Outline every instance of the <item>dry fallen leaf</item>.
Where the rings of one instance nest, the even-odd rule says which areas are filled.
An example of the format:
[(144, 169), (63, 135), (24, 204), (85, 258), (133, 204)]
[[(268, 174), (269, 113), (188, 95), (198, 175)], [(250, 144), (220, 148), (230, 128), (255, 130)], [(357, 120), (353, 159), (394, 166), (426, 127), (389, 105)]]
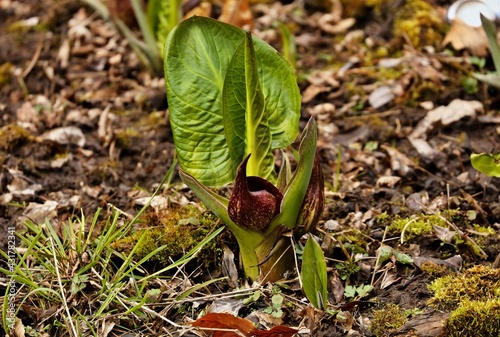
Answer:
[(450, 125), (466, 117), (475, 118), (477, 112), (481, 112), (483, 109), (482, 103), (478, 101), (468, 101), (456, 99), (446, 106), (441, 106), (429, 111), (426, 115), (418, 124), (408, 138), (426, 138), (426, 134), (434, 128), (438, 122), (445, 126)]
[(459, 19), (455, 19), (451, 25), (450, 29), (442, 42), (443, 47), (450, 43), (455, 50), (461, 50), (467, 48), (476, 56), (483, 57), (488, 55), (488, 43), (486, 35), (482, 27), (475, 27), (468, 25)]
[(319, 18), (318, 23), (320, 29), (330, 34), (340, 34), (344, 33), (356, 23), (355, 18), (348, 18), (337, 21), (338, 18), (333, 14), (324, 14)]
[(254, 24), (253, 23), (253, 17), (247, 0), (225, 0), (222, 10), (222, 12), (218, 19), (220, 21), (224, 22), (240, 27), (247, 29), (252, 29)]
[(70, 144), (74, 144), (80, 147), (85, 146), (86, 140), (84, 135), (80, 128), (73, 126), (69, 126), (67, 127), (63, 127), (54, 129), (47, 132), (41, 135), (41, 139), (55, 142), (61, 144), (65, 145)]
[(392, 101), (395, 97), (395, 95), (391, 87), (386, 85), (382, 85), (384, 86), (379, 87), (372, 92), (369, 96), (369, 102), (372, 107), (376, 109), (377, 109)]
[(22, 319), (16, 318), (15, 321), (14, 328), (15, 329), (11, 330), (11, 336), (14, 337), (25, 337), (25, 328), (21, 320)]
[(192, 323), (192, 325), (199, 328), (210, 329), (209, 331), (213, 332), (213, 337), (239, 337), (243, 336), (252, 337), (292, 337), (299, 330), (284, 326), (276, 326), (268, 330), (260, 330), (255, 327), (252, 322), (246, 319), (240, 318), (227, 313), (209, 313)]
[(258, 331), (258, 333), (254, 333), (256, 337), (290, 337), (296, 334), (297, 333), (297, 329), (292, 328), (285, 326), (276, 326), (266, 331)]
[(210, 17), (211, 12), (212, 8), (212, 4), (208, 2), (201, 2), (200, 4), (189, 11), (184, 17), (184, 19), (187, 19), (193, 16), (203, 16)]
[(213, 337), (240, 337), (236, 332), (224, 331), (217, 331), (217, 329), (234, 330), (241, 332), (245, 336), (251, 336), (253, 331), (257, 330), (251, 321), (242, 318), (236, 317), (230, 314), (226, 313), (209, 313), (192, 323), (193, 326), (201, 328), (205, 328), (214, 329)]
[(238, 271), (234, 259), (234, 254), (231, 250), (227, 245), (223, 245), (223, 252), (222, 269), (224, 276), (228, 277), (228, 282), (231, 288), (236, 288), (238, 285)]

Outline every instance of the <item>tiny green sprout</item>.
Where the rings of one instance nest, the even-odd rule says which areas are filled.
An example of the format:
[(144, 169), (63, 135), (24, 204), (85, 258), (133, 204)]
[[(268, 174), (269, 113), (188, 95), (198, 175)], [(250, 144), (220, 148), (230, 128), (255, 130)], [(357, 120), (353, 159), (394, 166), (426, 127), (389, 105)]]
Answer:
[(248, 305), (255, 302), (259, 300), (259, 299), (262, 295), (262, 292), (257, 290), (258, 291), (253, 292), (250, 296), (244, 299), (243, 299), (242, 303), (246, 305)]
[(274, 294), (271, 299), (271, 306), (268, 307), (263, 310), (264, 313), (272, 314), (271, 315), (276, 318), (281, 318), (283, 315), (282, 307), (284, 299), (284, 297), (280, 294)]
[(471, 56), (469, 59), (469, 60), (471, 64), (476, 66), (481, 70), (485, 67), (486, 63), (486, 59), (483, 57)]
[(369, 293), (373, 290), (373, 286), (369, 285), (370, 284), (367, 284), (363, 285), (355, 286), (351, 285), (347, 285), (344, 290), (344, 296), (349, 299), (357, 299), (368, 296)]
[(154, 0), (148, 1), (147, 8), (145, 9), (141, 0), (130, 0), (135, 16), (143, 37), (143, 41), (139, 40), (135, 35), (131, 28), (126, 25), (125, 22), (112, 13), (100, 0), (84, 0), (85, 3), (90, 6), (105, 20), (111, 20), (121, 34), (125, 37), (140, 60), (153, 74), (157, 74), (161, 72), (162, 65), (161, 50), (164, 41), (170, 29), (181, 20), (182, 14), (180, 11), (180, 1), (176, 0), (170, 0), (166, 1), (158, 0)]
[(461, 84), (462, 88), (469, 94), (473, 94), (477, 93), (478, 89), (478, 81), (476, 78), (468, 77), (464, 77), (463, 79), (462, 77)]
[(75, 274), (72, 280), (70, 290), (72, 294), (75, 294), (84, 289), (88, 282), (88, 275), (85, 274), (81, 275)]
[(339, 273), (342, 280), (346, 280), (352, 275), (357, 273), (360, 269), (359, 265), (356, 263), (352, 261), (346, 261), (341, 263), (337, 263), (335, 266)]
[(474, 221), (477, 217), (477, 212), (473, 210), (468, 210), (467, 213), (466, 211), (467, 217), (470, 221)]

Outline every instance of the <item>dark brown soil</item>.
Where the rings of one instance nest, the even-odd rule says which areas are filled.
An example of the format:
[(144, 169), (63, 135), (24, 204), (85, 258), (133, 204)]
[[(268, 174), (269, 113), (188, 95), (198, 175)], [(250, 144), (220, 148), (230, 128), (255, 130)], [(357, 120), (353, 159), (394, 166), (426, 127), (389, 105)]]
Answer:
[[(316, 235), (331, 234), (334, 238), (350, 231), (361, 231), (368, 238), (364, 245), (367, 257), (374, 257), (383, 240), (396, 249), (415, 256), (444, 260), (454, 255), (461, 255), (464, 266), (494, 262), (500, 252), (499, 227), (500, 219), (499, 180), (476, 172), (470, 164), (470, 153), (499, 151), (500, 140), (497, 114), (500, 104), (498, 90), (479, 83), (476, 93), (467, 93), (460, 82), (476, 68), (464, 61), (468, 52), (458, 52), (452, 57), (437, 50), (430, 54), (423, 48), (396, 41), (388, 28), (373, 36), (369, 25), (382, 18), (368, 9), (351, 14), (358, 19), (356, 25), (339, 35), (328, 34), (306, 21), (293, 34), (307, 43), (299, 44), (299, 84), (303, 92), (312, 87), (311, 76), (318, 76), (316, 84), (323, 89), (303, 104), (301, 126), (312, 114), (318, 121), (320, 136), (318, 148), (327, 185), (326, 206)], [(134, 215), (137, 211), (133, 191), (143, 189), (151, 193), (158, 186), (174, 159), (174, 146), (169, 123), (163, 78), (150, 75), (141, 64), (125, 40), (91, 10), (74, 1), (6, 1), (12, 6), (0, 7), (0, 232), (6, 234), (9, 227), (21, 226), (20, 219), (28, 214), (30, 207), (53, 201), (57, 202), (49, 221), (63, 223), (70, 217), (83, 213), (91, 217), (98, 208), (108, 209), (111, 205)], [(433, 233), (399, 245), (399, 233), (384, 232), (394, 219), (425, 213), (438, 213), (449, 209), (458, 210), (457, 226), (475, 240), (472, 223), (493, 228), (496, 233), (480, 243), (487, 256), (483, 259), (461, 245), (445, 243)], [(366, 299), (372, 303), (350, 310), (356, 319), (387, 303), (395, 303), (406, 309), (427, 309), (426, 302), (431, 295), (426, 286), (434, 277), (414, 265), (406, 268), (393, 260), (394, 266), (377, 274), (374, 291)], [(445, 126), (438, 122), (423, 132), (434, 155), (424, 156), (412, 144), (409, 137), (432, 108), (426, 108), (425, 102), (431, 102), (434, 108), (447, 105), (455, 99), (480, 102), (481, 107), (474, 116), (465, 117)], [(369, 37), (376, 46), (386, 46), (390, 53), (387, 57), (405, 56), (407, 61), (389, 81), (373, 67), (383, 57), (372, 57), (367, 46)], [(317, 324), (316, 336), (348, 335), (354, 336), (371, 335), (358, 323), (337, 323), (326, 318)], [(368, 96), (380, 82), (399, 86), (400, 93), (392, 100), (376, 109), (369, 105)], [(85, 144), (78, 144), (78, 137), (63, 143), (48, 139), (47, 132), (71, 125), (82, 132)], [(350, 278), (351, 284), (370, 284), (374, 261), (370, 261), (366, 276), (361, 271)], [(347, 259), (338, 246), (324, 247), (329, 258), (343, 260)], [(390, 274), (398, 280), (381, 290), (381, 275)], [(19, 28), (16, 23), (34, 17), (38, 18), (38, 25)], [(72, 30), (71, 20), (86, 21), (84, 32)], [(345, 35), (357, 29), (364, 37), (345, 42)], [(326, 12), (305, 1), (309, 15)], [(353, 57), (357, 58), (352, 67), (342, 72), (338, 69)], [(297, 326), (302, 318), (290, 313), (288, 324)], [(7, 236), (0, 234), (0, 249), (7, 250)], [(466, 222), (468, 211), (474, 211), (477, 216), (474, 221)], [(279, 39), (270, 37), (269, 43), (281, 49)], [(392, 183), (380, 179), (389, 176), (398, 177), (399, 181)], [(258, 20), (256, 26), (262, 31), (268, 28)], [(72, 48), (64, 57), (64, 43)], [(345, 299), (338, 303), (331, 299), (335, 306), (345, 305)], [(435, 3), (443, 11), (447, 4)], [(172, 183), (179, 183), (179, 177), (175, 175)], [(422, 197), (415, 204), (416, 193)]]

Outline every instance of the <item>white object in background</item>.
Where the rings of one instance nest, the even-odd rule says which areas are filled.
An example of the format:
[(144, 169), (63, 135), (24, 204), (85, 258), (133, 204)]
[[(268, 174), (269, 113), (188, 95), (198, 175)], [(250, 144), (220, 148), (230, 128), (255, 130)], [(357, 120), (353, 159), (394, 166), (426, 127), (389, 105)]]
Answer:
[(450, 23), (457, 19), (459, 19), (468, 25), (475, 27), (480, 27), (481, 25), (480, 14), (482, 14), (491, 21), (495, 21), (497, 17), (497, 12), (500, 17), (500, 1), (496, 0), (486, 1), (488, 0), (458, 0), (449, 7), (447, 14), (447, 18)]

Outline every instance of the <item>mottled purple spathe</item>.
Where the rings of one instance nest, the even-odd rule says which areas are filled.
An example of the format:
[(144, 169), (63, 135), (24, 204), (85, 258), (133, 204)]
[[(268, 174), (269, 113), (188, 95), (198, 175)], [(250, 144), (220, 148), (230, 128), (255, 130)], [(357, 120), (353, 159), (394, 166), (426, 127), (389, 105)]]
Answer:
[(250, 154), (242, 162), (238, 168), (234, 188), (229, 201), (228, 210), (229, 217), (238, 225), (247, 229), (259, 231), (265, 231), (274, 217), (280, 212), (280, 208), (283, 197), (281, 192), (270, 182), (262, 178), (254, 176), (246, 177), (246, 167)]
[(304, 200), (297, 220), (296, 227), (294, 227), (294, 232), (299, 236), (312, 231), (321, 217), (324, 206), (324, 178), (319, 161), (318, 153), (316, 153), (310, 179)]

